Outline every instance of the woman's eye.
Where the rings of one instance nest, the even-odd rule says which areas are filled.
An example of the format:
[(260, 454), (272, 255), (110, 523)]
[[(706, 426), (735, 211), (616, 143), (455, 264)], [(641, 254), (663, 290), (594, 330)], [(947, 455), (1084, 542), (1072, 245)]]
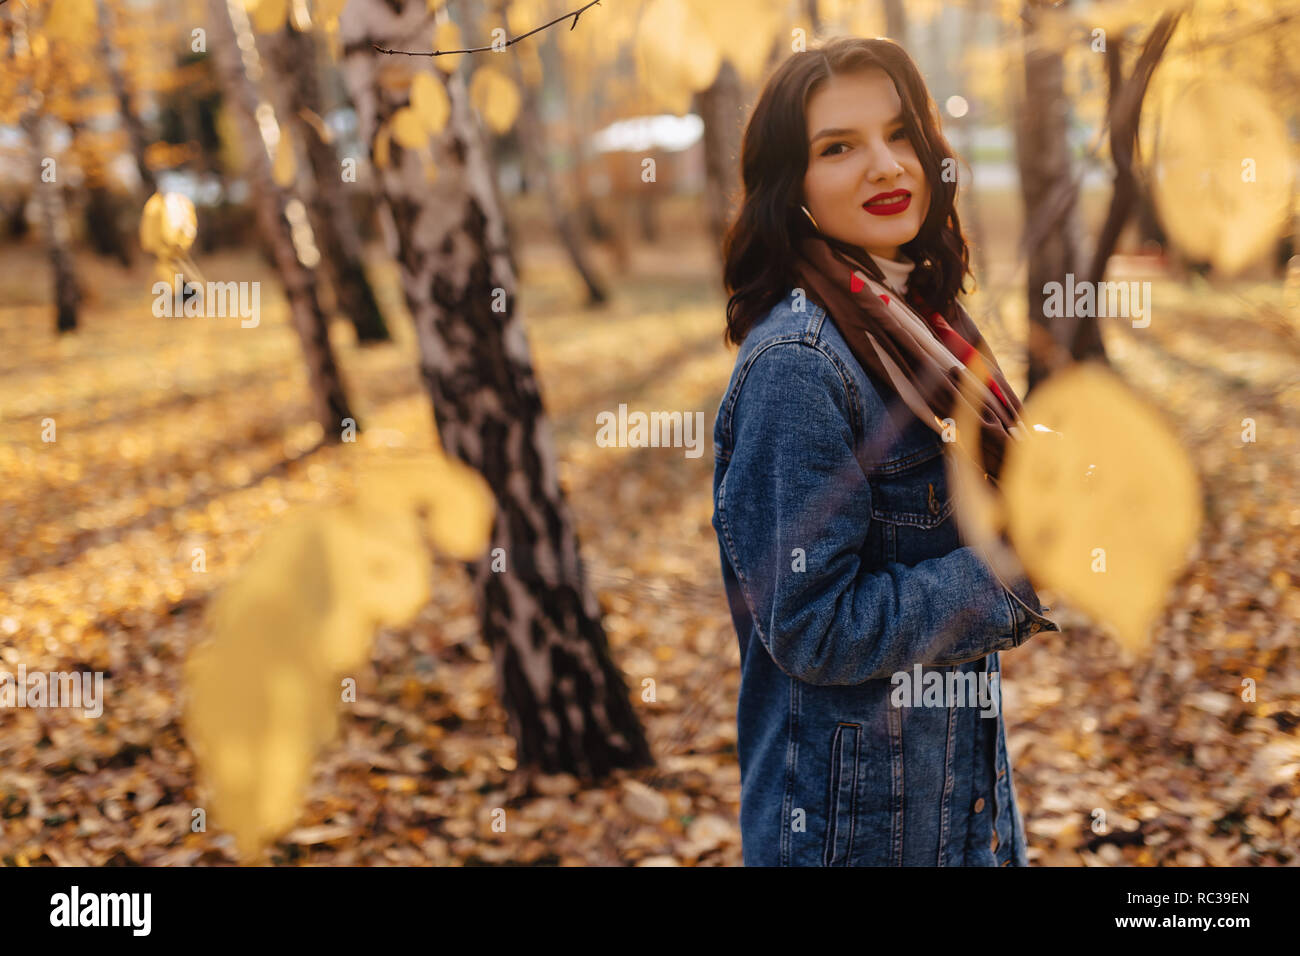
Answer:
[(836, 155), (839, 151), (838, 147), (843, 147), (847, 148), (847, 144), (842, 142), (836, 142), (827, 147), (821, 154), (823, 156)]
[(906, 128), (901, 127), (892, 133), (890, 138), (893, 142), (907, 138), (907, 133)]

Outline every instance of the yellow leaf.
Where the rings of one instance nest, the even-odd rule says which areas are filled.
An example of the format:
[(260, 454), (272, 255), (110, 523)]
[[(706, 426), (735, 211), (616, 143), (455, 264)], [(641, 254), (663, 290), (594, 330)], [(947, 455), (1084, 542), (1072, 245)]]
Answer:
[(391, 118), (393, 138), (400, 146), (410, 149), (422, 149), (427, 145), (429, 136), (418, 115), (410, 107), (403, 107), (396, 111)]
[(197, 218), (194, 204), (186, 195), (175, 193), (155, 193), (146, 201), (142, 214), (140, 228), (140, 242), (143, 249), (161, 260), (181, 256), (189, 250), (197, 236)]
[(1210, 260), (1224, 275), (1233, 275), (1271, 248), (1286, 221), (1292, 181), (1291, 149), (1285, 125), (1268, 93), (1225, 76), (1203, 77), (1183, 89), (1162, 120), (1155, 154), (1154, 195), (1161, 217), (1174, 242), (1190, 257)]
[[(459, 28), (453, 20), (446, 19), (435, 28), (433, 35), (433, 51), (463, 49)], [(444, 72), (449, 74), (455, 71), (464, 54), (455, 54), (432, 57), (434, 64)]]
[(280, 136), (276, 149), (272, 167), (272, 177), (275, 183), (283, 188), (287, 188), (294, 183), (296, 175), (296, 159), (290, 132), (288, 126), (280, 126)]
[(1008, 449), (1002, 480), (1009, 534), (1019, 556), (1037, 579), (1097, 619), (1111, 624), (1123, 646), (1135, 651), (1148, 645), (1151, 626), (1163, 606), (1169, 584), (1184, 563), (1201, 521), (1199, 486), (1189, 457), (1160, 417), (1112, 373), (1091, 363), (1061, 371), (1036, 388), (1024, 406), (1024, 421), (1044, 423), (1060, 435), (1017, 442)]
[(210, 638), (196, 647), (185, 664), (187, 703), (183, 724), (212, 797), (213, 820), (232, 832), (245, 860), (296, 823), (316, 753), (336, 733), (343, 681), (366, 665), (376, 626), (406, 624), (430, 598), (430, 564), (420, 527), (442, 549), (464, 561), (480, 556), (486, 546), (493, 516), (492, 498), (481, 478), (468, 467), (439, 454), (369, 467), (363, 474), (355, 500), (341, 506), (306, 508), (267, 533), (258, 550), (211, 602), (207, 622)]
[(538, 27), (551, 18), (554, 14), (547, 15), (544, 0), (511, 0), (506, 15), (508, 31), (509, 35), (520, 35)]
[(96, 38), (98, 23), (94, 0), (53, 0), (44, 25), (44, 31), (51, 39), (86, 43)]
[(186, 195), (175, 193), (166, 193), (163, 198), (163, 203), (160, 221), (160, 232), (162, 244), (171, 252), (187, 252), (192, 245), (197, 235), (197, 217), (193, 202)]
[(334, 587), (321, 517), (313, 514), (270, 531), (258, 552), (212, 602), (209, 621), (212, 638), (194, 649), (186, 665), (187, 706), (184, 718), (186, 733), (212, 795), (212, 818), (233, 833), (242, 856), (251, 860), (261, 847), (295, 823), (315, 752), (335, 732), (339, 694), (333, 676), (320, 663), (320, 634), (329, 632)]
[(637, 72), (641, 83), (667, 108), (681, 114), (690, 108), (690, 93), (706, 88), (714, 79), (721, 61), (719, 50), (692, 9), (682, 0), (651, 0), (640, 20), (635, 40)]
[(268, 33), (277, 31), (284, 26), (288, 14), (289, 0), (245, 0), (245, 5), (250, 17), (254, 30), (259, 33)]
[(400, 625), (411, 618), (431, 599), (429, 555), (420, 534), (413, 508), (401, 510), (395, 501), (387, 511), (365, 511), (354, 505), (330, 509), (327, 522), (322, 522), (322, 535), (330, 566), (330, 579), (341, 583), (329, 625), (319, 634), (321, 661), (331, 671), (341, 672), (361, 666), (367, 658), (375, 628), (382, 625)]
[(427, 529), (435, 545), (457, 559), (468, 561), (480, 556), (487, 544), (495, 514), (495, 502), (486, 482), (472, 469), (460, 462), (442, 455), (430, 456), (376, 466), (366, 472), (358, 493), (358, 506), (369, 512), (380, 512), (396, 507), (423, 511)]
[(505, 133), (513, 124), (520, 108), (520, 95), (515, 83), (494, 68), (481, 66), (472, 76), (469, 89), (470, 101), (495, 133)]
[(410, 98), (410, 107), (428, 132), (434, 134), (441, 132), (445, 126), (450, 113), (450, 103), (445, 87), (432, 73), (418, 73), (412, 82)]
[(772, 41), (783, 21), (781, 10), (772, 4), (754, 3), (750, 0), (687, 0), (689, 8), (721, 56), (730, 59), (742, 79), (754, 84), (760, 80), (768, 59)]

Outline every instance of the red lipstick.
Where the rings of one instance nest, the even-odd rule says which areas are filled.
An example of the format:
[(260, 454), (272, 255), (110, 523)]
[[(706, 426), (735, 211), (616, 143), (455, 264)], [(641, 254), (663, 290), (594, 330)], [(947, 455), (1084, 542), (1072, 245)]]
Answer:
[(895, 191), (880, 193), (872, 197), (863, 204), (863, 209), (872, 215), (881, 216), (897, 215), (909, 207), (911, 199), (911, 193), (903, 188)]

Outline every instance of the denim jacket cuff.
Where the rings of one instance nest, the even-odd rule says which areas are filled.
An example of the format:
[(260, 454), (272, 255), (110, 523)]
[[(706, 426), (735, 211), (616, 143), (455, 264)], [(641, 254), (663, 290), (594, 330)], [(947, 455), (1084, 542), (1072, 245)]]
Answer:
[(1041, 631), (1060, 631), (1059, 626), (1046, 615), (1051, 609), (1041, 604), (1028, 578), (1022, 574), (1015, 574), (1012, 579), (1009, 586), (1004, 585), (1012, 609), (1015, 626), (1017, 646)]
[(1042, 631), (1060, 631), (1060, 627), (1046, 615), (1051, 609), (1041, 604), (1031, 583), (1019, 564), (1011, 574), (1009, 581), (993, 569), (992, 563), (987, 563), (989, 568), (1002, 586), (1010, 612), (1015, 646), (1019, 646), (1034, 635)]

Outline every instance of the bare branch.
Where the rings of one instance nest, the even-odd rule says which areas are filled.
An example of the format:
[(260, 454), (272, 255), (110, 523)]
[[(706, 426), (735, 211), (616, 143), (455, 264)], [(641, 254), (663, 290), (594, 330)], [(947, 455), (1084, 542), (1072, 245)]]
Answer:
[(504, 43), (465, 49), (426, 52), (386, 49), (373, 44), (375, 51), (383, 54), (433, 57), (444, 55), (497, 51), (503, 49), (559, 23), (571, 18), (570, 32), (576, 27), (580, 15), (588, 9), (599, 4), (601, 0), (593, 0), (582, 7), (562, 15), (549, 22), (518, 36), (509, 38)]

